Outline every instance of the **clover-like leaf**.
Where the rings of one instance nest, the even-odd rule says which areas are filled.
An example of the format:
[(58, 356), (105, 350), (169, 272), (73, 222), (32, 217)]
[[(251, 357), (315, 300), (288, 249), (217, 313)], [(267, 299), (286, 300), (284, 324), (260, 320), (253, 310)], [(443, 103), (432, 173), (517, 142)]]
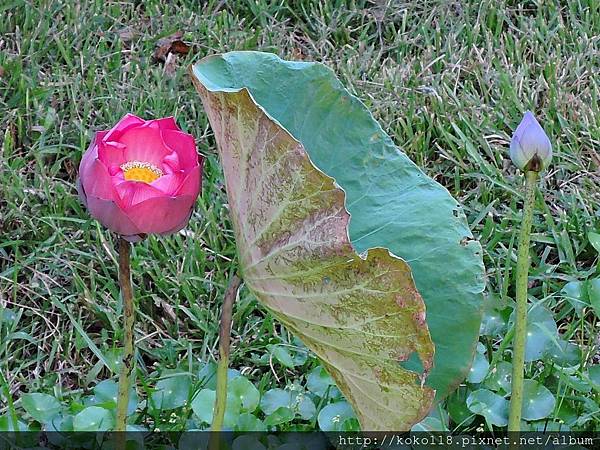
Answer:
[(436, 417), (428, 416), (423, 420), (412, 427), (411, 432), (440, 432), (447, 431), (447, 429), (440, 419)]
[(590, 232), (589, 231), (588, 236), (589, 241), (596, 251), (600, 254), (600, 233)]
[(326, 406), (319, 412), (318, 419), (318, 423), (321, 430), (326, 432), (333, 431), (344, 431), (344, 422), (355, 417), (354, 413), (350, 405), (344, 401), (333, 403)]
[(317, 366), (308, 373), (306, 387), (310, 392), (320, 397), (324, 397), (328, 391), (330, 391), (332, 385), (334, 385), (334, 381), (322, 366)]
[(545, 355), (558, 365), (562, 367), (574, 366), (579, 364), (582, 358), (581, 349), (577, 344), (562, 339), (558, 339), (549, 344)]
[(294, 368), (296, 364), (292, 356), (288, 350), (284, 347), (279, 345), (270, 345), (266, 347), (271, 351), (271, 355), (280, 363), (284, 366), (288, 368)]
[[(430, 408), (434, 391), (423, 384), (433, 365), (432, 384), (443, 397), (464, 378), (471, 362), (481, 319), (482, 265), (479, 243), (474, 242), (461, 209), (444, 188), (422, 173), (391, 141), (361, 103), (344, 89), (330, 71), (320, 64), (285, 62), (273, 55), (255, 52), (236, 52), (207, 58), (193, 68), (193, 80), (201, 96), (216, 138), (223, 167), (242, 273), (247, 287), (285, 325), (324, 361), (324, 365), (355, 410), (363, 429), (408, 429), (423, 418)], [(436, 332), (438, 349), (435, 362), (428, 326)], [(419, 291), (423, 292), (428, 310), (427, 318)]]
[(31, 393), (29, 394), (24, 394), (21, 399), (24, 409), (36, 420), (40, 422), (47, 422), (59, 413), (61, 409), (61, 404), (55, 397), (47, 394), (39, 393)]
[(508, 414), (509, 402), (504, 398), (486, 389), (479, 389), (479, 390), (472, 392), (467, 399), (467, 406), (471, 412), (482, 415), (490, 425), (505, 426), (508, 424)]
[(260, 407), (265, 414), (270, 415), (278, 409), (282, 407), (288, 408), (293, 412), (298, 414), (303, 420), (309, 420), (316, 414), (316, 407), (310, 397), (305, 394), (307, 393), (290, 390), (285, 390), (276, 388), (268, 391), (264, 394), (260, 401)]
[(584, 307), (588, 305), (587, 297), (586, 286), (585, 282), (579, 281), (572, 281), (564, 285), (561, 291), (562, 296), (572, 305), (577, 315), (581, 317)]
[(485, 385), (490, 389), (494, 391), (498, 391), (500, 389), (507, 393), (511, 393), (512, 368), (512, 364), (508, 362), (504, 361), (500, 361), (490, 372), (486, 380)]
[(595, 364), (597, 365), (593, 365), (588, 368), (588, 376), (591, 382), (595, 385), (598, 390), (600, 390), (600, 364)]
[[(216, 396), (216, 392), (209, 389), (203, 389), (196, 394), (191, 403), (192, 410), (201, 421), (208, 424), (212, 423)], [(240, 414), (241, 406), (241, 399), (237, 396), (228, 393), (226, 400), (226, 405), (223, 423), (224, 427), (232, 427), (235, 425)]]
[[(530, 306), (527, 316), (527, 330), (525, 354), (525, 361), (528, 362), (537, 360), (542, 358), (547, 351), (553, 346), (558, 346), (559, 342), (557, 325), (551, 311), (545, 307), (538, 304)], [(514, 323), (514, 311), (509, 320)]]
[(447, 400), (446, 406), (448, 413), (454, 422), (460, 426), (467, 426), (473, 422), (475, 416), (468, 408), (466, 403), (469, 393), (467, 386), (461, 386), (448, 397)]
[(476, 384), (481, 382), (486, 378), (489, 368), (489, 363), (486, 356), (482, 353), (476, 352), (475, 358), (466, 381), (470, 383)]
[(265, 431), (266, 427), (264, 423), (258, 418), (254, 415), (250, 413), (243, 413), (238, 416), (237, 421), (235, 428), (236, 431), (255, 431), (253, 432), (261, 431)]
[(588, 379), (575, 372), (575, 373), (570, 369), (565, 369), (555, 365), (555, 373), (560, 381), (563, 385), (581, 393), (588, 394), (593, 388)]
[(480, 330), (480, 335), (495, 336), (502, 333), (506, 327), (506, 320), (502, 314), (501, 309), (501, 305), (497, 298), (489, 295), (484, 298), (483, 307), (484, 312)]
[(600, 315), (600, 278), (596, 278), (588, 280), (588, 292), (589, 302), (597, 316)]
[(248, 412), (253, 412), (259, 404), (260, 396), (260, 392), (248, 379), (242, 376), (238, 376), (229, 382), (227, 388), (228, 392), (228, 396), (230, 395), (238, 398), (241, 405), (241, 409)]
[(265, 425), (270, 426), (274, 426), (290, 422), (295, 418), (295, 414), (290, 408), (282, 406), (276, 409), (267, 416), (264, 421)]
[(523, 395), (522, 418), (525, 420), (538, 420), (548, 417), (554, 409), (556, 402), (554, 395), (544, 386), (535, 380), (524, 380)]
[[(96, 385), (93, 390), (96, 399), (99, 403), (103, 403), (106, 405), (101, 405), (108, 409), (117, 407), (118, 385), (114, 380), (103, 380)], [(128, 406), (128, 414), (133, 414), (137, 408), (138, 402), (138, 396), (134, 387), (130, 387), (129, 391)]]
[(82, 432), (101, 431), (106, 431), (112, 429), (114, 425), (114, 420), (109, 410), (95, 406), (91, 406), (84, 409), (75, 416), (73, 420), (73, 430)]
[[(217, 380), (217, 364), (211, 361), (204, 364), (198, 373), (198, 378), (200, 382), (201, 387), (212, 390), (216, 390)], [(240, 376), (240, 372), (236, 369), (228, 368), (227, 372), (227, 376), (228, 382), (230, 382), (237, 377)]]
[(189, 376), (184, 374), (173, 376), (159, 380), (156, 385), (156, 389), (151, 396), (151, 403), (156, 410), (169, 410), (181, 407), (186, 405), (190, 393), (191, 385), (191, 380)]

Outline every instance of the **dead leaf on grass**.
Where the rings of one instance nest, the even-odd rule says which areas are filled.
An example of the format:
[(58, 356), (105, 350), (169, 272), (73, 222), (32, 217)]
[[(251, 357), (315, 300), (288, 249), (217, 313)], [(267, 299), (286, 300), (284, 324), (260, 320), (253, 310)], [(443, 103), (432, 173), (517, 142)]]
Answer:
[(168, 53), (164, 66), (164, 73), (168, 76), (173, 77), (177, 69), (177, 56), (173, 53)]
[(122, 41), (125, 43), (128, 43), (132, 41), (135, 36), (136, 33), (129, 27), (125, 27), (117, 31), (117, 33)]
[(183, 33), (181, 30), (171, 35), (163, 38), (162, 38), (157, 41), (153, 57), (156, 62), (166, 62), (169, 53), (185, 55), (190, 52), (191, 46), (182, 41)]

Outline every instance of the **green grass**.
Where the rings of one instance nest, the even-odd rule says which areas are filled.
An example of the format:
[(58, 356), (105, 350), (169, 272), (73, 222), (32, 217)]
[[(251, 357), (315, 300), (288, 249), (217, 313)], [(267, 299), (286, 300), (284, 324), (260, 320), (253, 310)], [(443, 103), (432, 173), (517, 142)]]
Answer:
[[(599, 65), (600, 5), (594, 1), (549, 2), (475, 1), (341, 2), (251, 0), (195, 2), (16, 1), (0, 5), (0, 139), (0, 312), (0, 371), (5, 379), (0, 390), (0, 416), (19, 406), (24, 392), (49, 392), (62, 399), (79, 398), (99, 381), (113, 376), (120, 336), (120, 304), (116, 270), (115, 237), (91, 220), (78, 201), (75, 188), (78, 164), (95, 131), (109, 128), (128, 111), (150, 119), (174, 114), (180, 127), (196, 136), (200, 152), (207, 157), (201, 198), (188, 228), (177, 235), (136, 244), (133, 254), (133, 277), (139, 316), (136, 329), (143, 392), (149, 393), (159, 377), (176, 368), (196, 373), (201, 363), (215, 359), (217, 352), (219, 305), (229, 276), (235, 269), (235, 246), (213, 135), (185, 69), (203, 55), (232, 50), (260, 49), (288, 58), (320, 61), (332, 67), (348, 88), (367, 103), (377, 119), (409, 156), (464, 204), (471, 227), (484, 246), (488, 285), (486, 297), (505, 319), (511, 308), (522, 179), (508, 160), (509, 137), (526, 109), (534, 111), (554, 144), (555, 158), (542, 181), (546, 206), (539, 202), (534, 222), (530, 298), (551, 308), (564, 339), (580, 346), (580, 372), (600, 361), (597, 321), (592, 313), (578, 317), (560, 291), (566, 282), (598, 275), (598, 254), (589, 242), (588, 232), (600, 229), (600, 160)], [(268, 344), (299, 345), (257, 303), (247, 291), (242, 291), (234, 316), (232, 365), (264, 390), (301, 380), (317, 362), (312, 358), (294, 370), (269, 360)], [(597, 389), (582, 393), (571, 386), (562, 391), (549, 361), (527, 365), (527, 376), (557, 387), (557, 402), (588, 418), (578, 426), (589, 429), (600, 426)], [(185, 58), (179, 57), (173, 78), (151, 59), (157, 39), (180, 30), (195, 49)], [(482, 336), (489, 360), (494, 349), (499, 361), (510, 355), (510, 340), (498, 336)], [(124, 29), (132, 32), (132, 40), (122, 40)]]

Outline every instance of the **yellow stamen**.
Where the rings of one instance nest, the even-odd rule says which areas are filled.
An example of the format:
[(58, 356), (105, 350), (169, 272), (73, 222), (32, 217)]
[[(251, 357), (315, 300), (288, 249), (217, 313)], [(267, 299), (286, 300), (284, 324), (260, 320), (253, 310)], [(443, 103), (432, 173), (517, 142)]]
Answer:
[(121, 167), (125, 180), (132, 181), (138, 181), (147, 183), (151, 183), (163, 175), (162, 171), (152, 164), (138, 161), (131, 161), (121, 165)]

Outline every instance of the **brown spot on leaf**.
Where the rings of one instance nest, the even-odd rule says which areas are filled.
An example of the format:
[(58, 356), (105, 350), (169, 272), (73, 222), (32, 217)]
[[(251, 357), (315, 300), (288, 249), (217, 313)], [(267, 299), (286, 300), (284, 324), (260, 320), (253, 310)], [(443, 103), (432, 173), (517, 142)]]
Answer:
[(393, 357), (398, 361), (400, 362), (407, 361), (409, 358), (412, 351), (398, 349), (393, 353)]
[(423, 311), (419, 311), (415, 313), (414, 313), (413, 317), (415, 321), (416, 322), (421, 326), (423, 326), (425, 323), (426, 322), (425, 317), (425, 312)]
[(396, 297), (396, 301), (397, 305), (401, 308), (405, 308), (406, 306), (406, 302), (402, 295), (397, 295)]

